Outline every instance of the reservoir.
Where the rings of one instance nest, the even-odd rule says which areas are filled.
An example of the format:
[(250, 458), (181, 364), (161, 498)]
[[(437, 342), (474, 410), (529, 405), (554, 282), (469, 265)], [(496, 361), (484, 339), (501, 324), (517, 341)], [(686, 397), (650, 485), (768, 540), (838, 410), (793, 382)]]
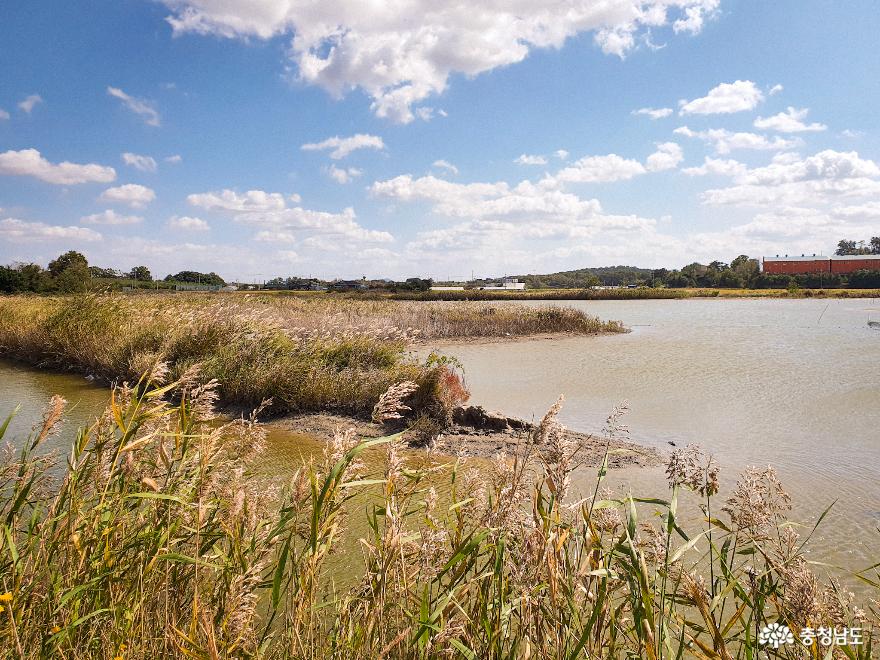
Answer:
[[(539, 419), (561, 393), (567, 398), (559, 419), (575, 431), (599, 432), (614, 405), (626, 400), (630, 409), (625, 419), (633, 440), (667, 450), (698, 442), (722, 466), (722, 497), (734, 487), (737, 473), (747, 466), (774, 466), (794, 503), (794, 518), (809, 525), (800, 532), (806, 537), (821, 512), (838, 500), (810, 543), (813, 557), (853, 569), (867, 567), (880, 548), (880, 334), (868, 326), (867, 320), (880, 320), (880, 301), (872, 299), (687, 299), (683, 300), (573, 301), (546, 303), (576, 307), (601, 318), (620, 320), (633, 331), (625, 335), (539, 339), (502, 343), (442, 344), (435, 348), (461, 360), (474, 403), (528, 419)], [(613, 473), (619, 485), (637, 495), (663, 495), (667, 486), (662, 468)]]
[[(854, 570), (865, 568), (880, 551), (880, 334), (868, 327), (867, 320), (880, 320), (880, 303), (874, 300), (695, 299), (681, 300), (522, 302), (573, 306), (602, 318), (620, 320), (633, 331), (622, 335), (530, 339), (495, 343), (439, 344), (432, 348), (460, 359), (474, 403), (527, 419), (540, 418), (560, 393), (567, 398), (559, 420), (574, 430), (599, 433), (614, 405), (626, 400), (630, 409), (625, 419), (632, 439), (666, 451), (697, 442), (721, 464), (722, 498), (734, 487), (737, 473), (745, 467), (773, 465), (794, 502), (793, 519), (804, 523), (804, 536), (829, 504), (837, 502), (809, 545), (811, 558)], [(65, 454), (76, 427), (84, 424), (106, 406), (107, 392), (77, 375), (58, 375), (0, 361), (0, 416), (5, 417), (19, 403), (22, 408), (11, 425), (6, 439), (22, 439), (39, 420), (49, 398), (57, 392), (70, 401), (63, 431), (49, 441)], [(266, 460), (269, 475), (290, 475), (304, 458), (321, 449), (315, 439), (272, 428)], [(657, 498), (668, 496), (663, 467), (613, 470), (606, 482), (620, 492)], [(574, 483), (584, 493), (591, 493), (595, 470), (583, 470)], [(422, 356), (432, 347), (419, 347), (415, 354)]]

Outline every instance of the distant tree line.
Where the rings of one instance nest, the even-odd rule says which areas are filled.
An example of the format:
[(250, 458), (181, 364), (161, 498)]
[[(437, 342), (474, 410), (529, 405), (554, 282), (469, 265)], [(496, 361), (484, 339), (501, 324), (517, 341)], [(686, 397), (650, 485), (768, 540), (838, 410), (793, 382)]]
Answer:
[[(370, 280), (364, 279), (357, 282), (366, 286), (369, 291), (427, 291), (433, 286), (434, 280), (414, 277), (403, 281), (381, 280)], [(276, 290), (319, 290), (332, 289), (333, 282), (312, 278), (288, 277), (277, 277), (267, 281), (264, 286), (265, 289)]]
[(838, 255), (880, 255), (880, 236), (876, 237), (872, 237), (868, 242), (844, 239), (839, 241), (835, 254)]
[(199, 283), (224, 286), (224, 280), (215, 273), (201, 273), (194, 271), (182, 271), (174, 275), (170, 275), (160, 282), (154, 281), (149, 268), (143, 265), (133, 267), (129, 272), (89, 265), (86, 257), (78, 251), (68, 251), (51, 261), (46, 269), (35, 263), (18, 263), (0, 267), (0, 293), (73, 293), (110, 288), (120, 288), (124, 286), (135, 288), (170, 288), (176, 283)]

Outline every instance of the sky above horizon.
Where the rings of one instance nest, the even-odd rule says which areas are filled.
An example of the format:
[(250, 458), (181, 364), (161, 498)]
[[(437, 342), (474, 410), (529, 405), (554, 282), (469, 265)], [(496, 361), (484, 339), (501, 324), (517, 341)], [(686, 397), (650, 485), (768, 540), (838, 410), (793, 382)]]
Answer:
[(880, 47), (880, 15), (870, 0), (613, 0), (401, 1), (325, 0), (99, 0), (88, 2), (9, 0), (0, 6), (0, 263), (48, 261), (69, 248), (84, 252), (92, 265), (125, 269), (146, 264), (156, 277), (186, 269), (218, 272), (228, 280), (253, 281), (283, 276), (462, 279), (616, 265), (676, 268), (691, 262), (787, 254), (831, 254), (840, 238), (863, 240), (880, 233)]

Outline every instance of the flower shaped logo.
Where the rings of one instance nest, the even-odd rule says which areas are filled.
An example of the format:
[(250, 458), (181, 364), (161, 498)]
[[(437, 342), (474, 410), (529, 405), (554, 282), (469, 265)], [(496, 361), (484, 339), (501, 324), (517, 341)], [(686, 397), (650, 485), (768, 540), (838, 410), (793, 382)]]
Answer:
[(759, 643), (762, 645), (769, 645), (776, 649), (785, 644), (794, 644), (794, 637), (788, 626), (777, 623), (771, 623), (763, 628), (759, 635)]

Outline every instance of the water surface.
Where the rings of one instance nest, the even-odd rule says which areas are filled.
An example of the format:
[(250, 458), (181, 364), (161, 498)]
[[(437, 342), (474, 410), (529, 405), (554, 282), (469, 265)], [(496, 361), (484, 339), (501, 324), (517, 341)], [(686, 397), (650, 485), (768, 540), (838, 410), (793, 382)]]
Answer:
[[(633, 331), (624, 335), (445, 345), (439, 349), (462, 360), (473, 402), (526, 418), (539, 418), (561, 393), (567, 398), (560, 420), (578, 431), (599, 431), (614, 405), (627, 400), (631, 409), (626, 418), (633, 439), (668, 450), (670, 441), (680, 446), (698, 442), (722, 464), (725, 487), (732, 487), (737, 472), (747, 465), (774, 465), (797, 505), (795, 515), (811, 522), (835, 499), (840, 500), (817, 534), (814, 555), (854, 568), (880, 556), (880, 378), (880, 332), (868, 328), (867, 319), (880, 320), (878, 300), (688, 299), (624, 301), (569, 301), (552, 303), (572, 306), (605, 319), (619, 319)], [(626, 484), (637, 494), (655, 495), (665, 487), (661, 469), (624, 472)]]

